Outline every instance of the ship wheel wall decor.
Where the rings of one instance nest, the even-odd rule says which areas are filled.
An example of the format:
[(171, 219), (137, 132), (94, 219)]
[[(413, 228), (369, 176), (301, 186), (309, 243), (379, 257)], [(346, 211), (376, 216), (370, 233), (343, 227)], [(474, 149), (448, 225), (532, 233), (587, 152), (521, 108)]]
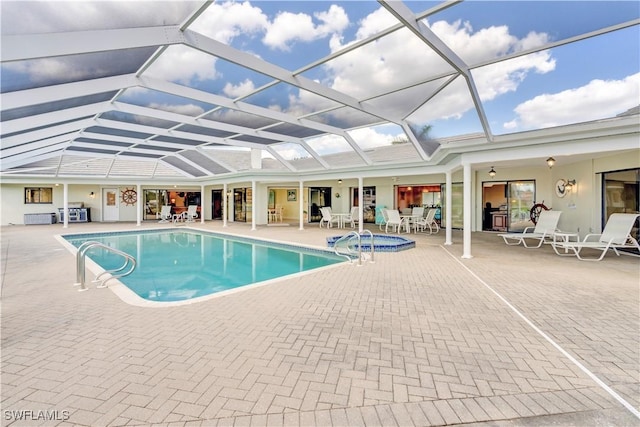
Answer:
[(549, 210), (549, 209), (545, 204), (544, 206), (544, 201), (541, 203), (535, 203), (531, 209), (530, 212), (530, 220), (535, 224), (537, 224), (538, 219), (540, 215), (543, 210)]
[(137, 201), (137, 194), (136, 190), (127, 188), (121, 192), (121, 196), (122, 202), (126, 205), (134, 205)]

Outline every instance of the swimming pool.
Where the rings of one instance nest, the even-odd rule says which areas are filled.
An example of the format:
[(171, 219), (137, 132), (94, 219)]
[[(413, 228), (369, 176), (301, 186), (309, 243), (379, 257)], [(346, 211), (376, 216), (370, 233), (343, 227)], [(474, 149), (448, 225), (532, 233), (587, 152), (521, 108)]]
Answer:
[[(118, 279), (142, 299), (157, 302), (172, 302), (189, 300), (324, 267), (343, 262), (343, 258), (327, 251), (189, 229), (174, 230), (156, 230), (66, 235), (61, 237), (76, 248), (86, 241), (96, 241), (132, 255), (137, 259), (137, 267), (131, 275)], [(120, 267), (122, 258), (97, 247), (89, 250), (86, 255), (104, 270)]]

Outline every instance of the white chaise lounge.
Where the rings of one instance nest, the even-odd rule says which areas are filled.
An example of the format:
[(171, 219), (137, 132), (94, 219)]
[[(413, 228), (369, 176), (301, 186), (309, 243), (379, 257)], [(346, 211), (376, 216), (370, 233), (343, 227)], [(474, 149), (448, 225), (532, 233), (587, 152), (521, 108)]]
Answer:
[[(553, 248), (558, 255), (575, 255), (578, 259), (588, 261), (599, 261), (603, 259), (609, 249), (612, 249), (619, 256), (618, 249), (625, 248), (634, 248), (640, 251), (640, 246), (637, 240), (631, 235), (631, 231), (637, 219), (640, 214), (635, 214), (615, 213), (610, 216), (606, 224), (602, 234), (590, 234), (586, 236), (583, 241), (573, 242), (553, 242)], [(581, 255), (582, 250), (586, 248), (601, 251), (599, 257), (592, 257), (586, 258)], [(557, 249), (565, 249), (563, 253)]]
[[(554, 233), (557, 229), (559, 218), (562, 213), (562, 211), (547, 210), (540, 213), (537, 223), (535, 227), (526, 227), (522, 233), (513, 233), (499, 234), (507, 245), (517, 245), (522, 244), (527, 248), (538, 248), (546, 241), (550, 243)], [(529, 246), (527, 243), (527, 239), (531, 239), (538, 243), (534, 246)]]

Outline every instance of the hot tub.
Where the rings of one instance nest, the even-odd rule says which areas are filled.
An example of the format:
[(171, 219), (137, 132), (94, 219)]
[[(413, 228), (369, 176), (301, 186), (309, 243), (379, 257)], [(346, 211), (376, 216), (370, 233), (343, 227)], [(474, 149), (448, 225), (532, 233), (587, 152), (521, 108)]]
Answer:
[[(373, 237), (374, 250), (377, 252), (396, 252), (410, 249), (415, 247), (415, 241), (398, 235), (378, 234), (374, 234)], [(369, 235), (366, 234), (362, 236), (361, 240), (362, 252), (371, 251), (371, 240)], [(334, 247), (336, 241), (344, 236), (332, 236), (327, 238), (327, 243), (329, 247)], [(357, 239), (354, 238), (352, 241), (357, 249)]]

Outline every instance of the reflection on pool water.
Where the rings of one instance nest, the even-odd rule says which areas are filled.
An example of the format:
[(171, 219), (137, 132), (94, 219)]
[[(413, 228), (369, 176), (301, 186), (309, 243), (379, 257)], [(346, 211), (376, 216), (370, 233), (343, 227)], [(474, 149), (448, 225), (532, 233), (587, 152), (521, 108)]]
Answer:
[[(344, 262), (344, 259), (325, 251), (257, 240), (234, 237), (213, 233), (182, 229), (166, 231), (146, 231), (68, 235), (62, 237), (77, 248), (86, 241), (97, 241), (130, 254), (137, 259), (137, 267), (131, 275), (118, 279), (142, 298), (153, 301), (179, 301), (195, 298), (268, 280)], [(106, 250), (95, 247), (87, 251), (87, 256), (105, 270), (119, 267), (122, 263), (122, 258)]]
[[(374, 251), (379, 252), (395, 252), (410, 249), (415, 247), (415, 241), (398, 235), (377, 234), (373, 234)], [(364, 234), (361, 238), (362, 251), (371, 251), (371, 236)], [(333, 236), (327, 238), (327, 243), (329, 247), (334, 247), (336, 241), (344, 236)], [(354, 245), (357, 249), (357, 243), (353, 242)]]

